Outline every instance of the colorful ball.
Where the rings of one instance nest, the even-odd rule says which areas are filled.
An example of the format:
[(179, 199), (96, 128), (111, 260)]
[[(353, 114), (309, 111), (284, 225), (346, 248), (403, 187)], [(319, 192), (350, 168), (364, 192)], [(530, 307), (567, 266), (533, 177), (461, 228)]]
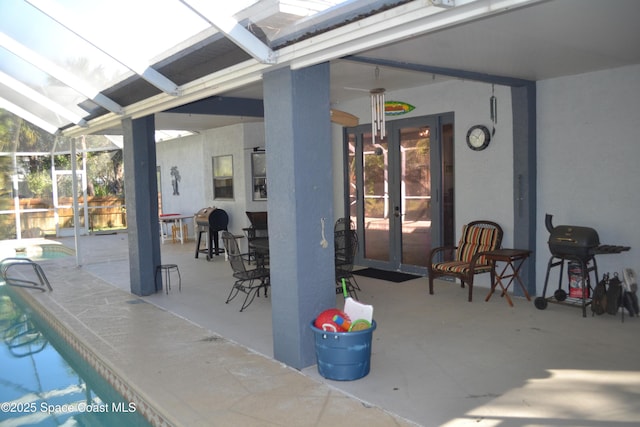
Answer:
[(321, 329), (325, 331), (336, 332), (344, 332), (344, 329), (339, 326), (333, 319), (335, 315), (340, 316), (347, 320), (350, 320), (346, 314), (342, 311), (338, 309), (328, 309), (319, 314), (316, 319), (314, 325), (316, 328)]

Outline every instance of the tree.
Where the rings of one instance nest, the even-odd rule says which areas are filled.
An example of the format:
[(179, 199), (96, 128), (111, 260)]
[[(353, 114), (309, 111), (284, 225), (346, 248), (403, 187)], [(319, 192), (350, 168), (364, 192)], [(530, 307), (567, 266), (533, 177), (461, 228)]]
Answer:
[(87, 154), (87, 165), (89, 181), (92, 183), (93, 195), (101, 196), (108, 195), (122, 195), (124, 184), (124, 172), (122, 150), (112, 150), (114, 151), (91, 152)]

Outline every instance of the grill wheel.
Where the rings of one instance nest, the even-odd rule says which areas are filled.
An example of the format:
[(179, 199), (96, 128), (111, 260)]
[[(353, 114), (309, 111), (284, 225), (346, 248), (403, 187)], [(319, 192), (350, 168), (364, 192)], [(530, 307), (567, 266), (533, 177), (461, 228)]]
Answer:
[(537, 309), (542, 310), (546, 309), (548, 304), (547, 300), (543, 297), (538, 297), (534, 300), (534, 304)]
[(554, 296), (556, 300), (561, 302), (567, 299), (567, 294), (564, 290), (560, 289), (559, 289), (554, 292)]

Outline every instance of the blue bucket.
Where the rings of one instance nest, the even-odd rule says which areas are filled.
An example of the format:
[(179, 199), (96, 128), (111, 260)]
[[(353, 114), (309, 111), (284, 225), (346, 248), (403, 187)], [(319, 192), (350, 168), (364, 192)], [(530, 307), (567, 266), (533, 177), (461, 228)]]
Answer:
[(337, 332), (325, 331), (314, 326), (314, 320), (310, 324), (315, 336), (315, 345), (318, 373), (326, 379), (343, 381), (359, 379), (367, 375), (370, 370), (370, 363), (372, 339), (373, 332), (376, 328), (376, 323), (373, 319), (371, 327), (365, 330), (349, 332)]

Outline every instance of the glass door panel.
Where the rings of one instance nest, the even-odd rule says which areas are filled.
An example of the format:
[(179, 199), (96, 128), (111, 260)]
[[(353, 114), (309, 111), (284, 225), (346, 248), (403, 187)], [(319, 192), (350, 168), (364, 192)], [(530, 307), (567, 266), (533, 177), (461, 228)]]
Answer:
[(348, 164), (347, 170), (348, 176), (348, 204), (346, 212), (348, 212), (351, 218), (358, 218), (358, 213), (357, 209), (358, 207), (357, 190), (358, 186), (357, 173), (357, 166), (356, 147), (358, 144), (356, 135), (351, 133), (352, 134), (348, 134), (347, 160)]
[(431, 206), (430, 130), (430, 126), (401, 128), (400, 133), (400, 171), (401, 175), (400, 184), (400, 202), (401, 214), (400, 218), (401, 236), (401, 263), (410, 265), (427, 267), (427, 255), (430, 250)]
[(363, 199), (363, 219), (364, 249), (363, 254), (364, 258), (381, 261), (389, 261), (389, 244), (390, 240), (389, 231), (389, 194), (388, 171), (388, 144), (386, 140), (380, 141), (373, 141), (370, 133), (364, 133), (362, 139)]

